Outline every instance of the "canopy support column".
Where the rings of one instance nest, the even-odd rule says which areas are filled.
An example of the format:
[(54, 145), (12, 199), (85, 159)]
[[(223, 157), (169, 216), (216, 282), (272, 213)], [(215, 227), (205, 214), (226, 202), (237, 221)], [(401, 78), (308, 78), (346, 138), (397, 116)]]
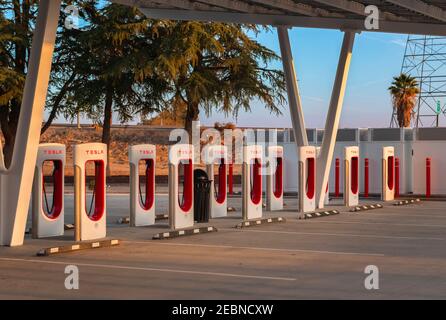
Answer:
[(284, 26), (277, 27), (278, 34), (285, 77), (287, 87), (288, 101), (295, 140), (297, 147), (306, 146), (308, 145), (308, 141), (305, 124), (300, 95), (295, 71), (288, 31), (288, 27)]
[(317, 204), (318, 208), (324, 208), (324, 203), (326, 187), (328, 182), (338, 130), (343, 104), (350, 65), (351, 63), (352, 53), (356, 32), (354, 31), (346, 31), (344, 37), (341, 51), (335, 80), (326, 121), (324, 134), (320, 156), (317, 161), (317, 177), (316, 181), (317, 185)]
[(18, 246), (23, 244), (34, 173), (44, 109), (47, 93), (57, 29), (60, 12), (61, 0), (40, 0), (38, 13), (28, 68), (16, 137), (11, 165), (9, 169), (1, 168), (0, 177), (0, 245), (13, 246)]

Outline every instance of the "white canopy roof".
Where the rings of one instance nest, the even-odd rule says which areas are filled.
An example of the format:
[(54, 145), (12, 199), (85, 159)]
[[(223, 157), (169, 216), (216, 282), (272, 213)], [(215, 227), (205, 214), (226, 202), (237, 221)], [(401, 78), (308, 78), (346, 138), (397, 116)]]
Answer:
[(365, 30), (364, 21), (366, 16), (365, 7), (369, 5), (376, 5), (380, 11), (380, 29), (368, 31), (446, 36), (446, 1), (442, 0), (358, 0), (354, 1), (346, 0), (198, 0), (112, 0), (113, 2), (137, 7), (149, 17), (159, 19), (211, 21), (273, 25), (350, 30)]

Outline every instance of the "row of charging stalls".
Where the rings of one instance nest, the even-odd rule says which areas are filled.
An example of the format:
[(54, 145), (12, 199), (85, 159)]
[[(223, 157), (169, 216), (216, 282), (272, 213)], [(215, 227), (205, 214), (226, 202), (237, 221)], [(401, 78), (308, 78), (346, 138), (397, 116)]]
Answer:
[[(97, 143), (74, 145), (74, 168), (75, 190), (74, 204), (75, 220), (75, 240), (79, 241), (97, 239), (106, 237), (106, 200), (105, 187), (107, 156), (107, 148), (105, 144)], [(66, 158), (66, 146), (61, 144), (39, 144), (33, 184), (32, 207), (32, 234), (34, 238), (60, 236), (64, 234), (64, 170)], [(51, 171), (49, 177), (44, 176), (45, 171)], [(49, 184), (53, 185), (51, 191)]]
[[(332, 193), (335, 189), (335, 169), (336, 159), (340, 159), (341, 171), (343, 173), (344, 157), (344, 151), (345, 147), (358, 146), (360, 150), (359, 175), (360, 184), (359, 187), (360, 192), (364, 192), (364, 160), (369, 159), (369, 174), (371, 178), (369, 182), (369, 192), (373, 194), (380, 194), (382, 189), (381, 180), (381, 171), (382, 149), (385, 147), (394, 147), (395, 153), (395, 158), (399, 158), (400, 168), (400, 193), (407, 193), (412, 192), (412, 158), (413, 133), (411, 129), (401, 129), (397, 128), (393, 129), (386, 128), (372, 129), (340, 129), (337, 136), (336, 145), (334, 151), (329, 180), (329, 189)], [(284, 148), (285, 169), (287, 173), (284, 180), (284, 184), (285, 192), (295, 192), (298, 188), (297, 156), (298, 152), (294, 140), (292, 132), (287, 130), (284, 134), (284, 141), (280, 143)], [(324, 130), (316, 129), (307, 129), (307, 133), (310, 146), (321, 146), (324, 134)], [(344, 175), (340, 174), (339, 178), (341, 187), (344, 186)], [(378, 179), (372, 177), (379, 177)]]
[[(107, 155), (106, 145), (97, 143), (74, 145), (75, 206), (75, 239), (79, 241), (97, 239), (106, 237), (106, 201), (105, 186)], [(64, 171), (66, 155), (66, 147), (60, 144), (40, 144), (35, 171), (32, 209), (33, 215), (33, 237), (38, 238), (64, 235)], [(262, 187), (263, 163), (267, 164), (267, 190), (266, 194), (268, 211), (281, 210), (283, 206), (283, 170), (284, 156), (282, 147), (269, 147), (265, 162), (262, 146), (244, 146), (243, 179), (243, 218), (248, 220), (262, 217)], [(129, 147), (130, 181), (130, 226), (146, 226), (155, 224), (155, 184), (156, 146), (146, 144)], [(194, 161), (194, 150), (192, 145), (179, 144), (169, 147), (169, 221), (171, 229), (179, 229), (192, 227), (194, 223), (193, 207), (194, 203), (193, 191), (194, 185), (193, 175)], [(210, 210), (212, 218), (226, 217), (227, 213), (227, 193), (228, 151), (226, 146), (206, 146), (204, 150), (204, 158), (208, 175), (212, 179), (211, 188)], [(52, 173), (49, 177), (53, 185), (52, 198), (49, 199), (44, 173), (48, 166), (52, 166)], [(217, 168), (218, 175), (215, 174), (215, 164)]]

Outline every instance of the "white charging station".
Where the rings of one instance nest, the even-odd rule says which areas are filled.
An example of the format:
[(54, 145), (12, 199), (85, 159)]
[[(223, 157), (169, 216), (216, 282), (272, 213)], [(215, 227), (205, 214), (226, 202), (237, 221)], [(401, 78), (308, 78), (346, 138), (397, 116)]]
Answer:
[(316, 159), (317, 161), (316, 147), (311, 146), (299, 147), (299, 211), (302, 213), (311, 212), (316, 210)]
[(359, 147), (355, 146), (350, 147), (345, 147), (344, 150), (344, 205), (350, 207), (359, 205), (359, 154)]
[[(194, 210), (193, 206), (194, 202), (194, 196), (193, 192), (194, 186), (193, 174), (194, 166), (194, 149), (193, 145), (185, 144), (178, 144), (170, 146), (169, 150), (169, 178), (168, 182), (169, 188), (169, 223), (171, 228), (175, 230), (178, 229), (193, 227), (194, 223)], [(180, 193), (180, 182), (183, 187), (182, 193)], [(183, 172), (183, 181), (179, 181)]]
[[(93, 240), (106, 237), (106, 176), (107, 154), (107, 148), (106, 144), (98, 143), (89, 143), (85, 144), (74, 145), (73, 154), (75, 182), (75, 200), (74, 204), (75, 216), (75, 241)], [(87, 186), (87, 166), (90, 162), (94, 164), (94, 179), (91, 185)], [(88, 186), (93, 188), (91, 195), (87, 197), (87, 190)]]
[(283, 210), (283, 185), (284, 161), (283, 156), (284, 154), (283, 147), (279, 146), (269, 146), (267, 150), (268, 150), (267, 165), (267, 183), (266, 190), (267, 210), (272, 211)]
[[(227, 185), (228, 163), (228, 150), (226, 146), (218, 145), (210, 145), (203, 148), (203, 159), (206, 165), (206, 171), (210, 180), (212, 180), (211, 185), (211, 194), (209, 203), (210, 215), (211, 218), (227, 217)], [(218, 175), (216, 176), (214, 171), (214, 164), (218, 165)]]
[[(156, 146), (149, 144), (138, 145), (130, 146), (128, 151), (130, 168), (130, 226), (134, 227), (139, 226), (146, 226), (155, 224), (155, 186), (156, 150)], [(142, 166), (144, 167), (143, 179), (141, 179), (140, 170), (140, 163), (143, 162)]]
[(395, 194), (395, 154), (394, 147), (383, 147), (382, 158), (382, 201), (390, 201), (394, 200)]
[[(32, 195), (32, 238), (40, 238), (56, 236), (60, 236), (64, 234), (64, 170), (66, 158), (66, 148), (64, 144), (47, 143), (39, 145), (35, 170)], [(49, 199), (49, 192), (48, 187), (45, 181), (44, 167), (52, 164), (52, 170), (51, 180), (53, 186), (51, 199)]]
[(245, 146), (243, 150), (243, 161), (242, 172), (243, 176), (242, 183), (242, 214), (244, 220), (257, 219), (262, 218), (262, 175), (263, 153), (263, 147), (259, 145), (252, 145), (250, 146)]

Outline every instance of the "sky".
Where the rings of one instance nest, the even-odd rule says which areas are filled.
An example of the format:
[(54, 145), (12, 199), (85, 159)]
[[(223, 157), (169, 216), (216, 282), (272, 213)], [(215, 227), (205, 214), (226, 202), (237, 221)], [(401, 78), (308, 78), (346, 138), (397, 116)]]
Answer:
[[(407, 35), (364, 32), (356, 36), (340, 127), (344, 128), (363, 127), (389, 127), (392, 111), (391, 100), (387, 89), (390, 85), (393, 77), (399, 75), (406, 45)], [(308, 128), (323, 128), (330, 99), (338, 61), (343, 38), (343, 32), (334, 30), (292, 28), (289, 33), (304, 112), (305, 121)], [(216, 122), (235, 122), (240, 126), (258, 126), (282, 128), (292, 127), (287, 104), (283, 107), (283, 115), (279, 116), (269, 113), (259, 101), (252, 101), (252, 113), (240, 113), (237, 119), (227, 118), (222, 114), (214, 113), (208, 118), (202, 114), (200, 121), (206, 125), (212, 125)], [(273, 29), (268, 32), (263, 32), (256, 37), (259, 42), (280, 54), (280, 49), (276, 31)], [(281, 68), (281, 61), (273, 67)]]
[[(389, 127), (392, 110), (390, 95), (387, 89), (390, 85), (393, 77), (400, 74), (407, 39), (407, 35), (364, 32), (356, 36), (340, 127), (345, 128)], [(292, 28), (289, 33), (304, 112), (305, 121), (307, 128), (323, 128), (325, 124), (325, 119), (331, 95), (344, 33), (336, 30), (297, 28)], [(215, 112), (208, 117), (202, 111), (200, 118), (201, 124), (213, 126), (215, 122), (232, 122), (242, 127), (260, 127), (291, 128), (291, 122), (287, 102), (283, 107), (281, 115), (270, 114), (259, 101), (253, 101), (250, 113), (240, 112), (237, 119), (226, 117), (221, 113)], [(276, 31), (272, 27), (271, 30), (262, 32), (257, 36), (257, 40), (280, 55), (280, 49)], [(271, 67), (282, 68), (280, 61)], [(65, 122), (65, 119), (57, 119), (56, 123)], [(83, 118), (81, 122), (90, 122)], [(114, 119), (114, 123), (118, 123), (118, 119)], [(138, 119), (131, 123), (138, 123)]]

